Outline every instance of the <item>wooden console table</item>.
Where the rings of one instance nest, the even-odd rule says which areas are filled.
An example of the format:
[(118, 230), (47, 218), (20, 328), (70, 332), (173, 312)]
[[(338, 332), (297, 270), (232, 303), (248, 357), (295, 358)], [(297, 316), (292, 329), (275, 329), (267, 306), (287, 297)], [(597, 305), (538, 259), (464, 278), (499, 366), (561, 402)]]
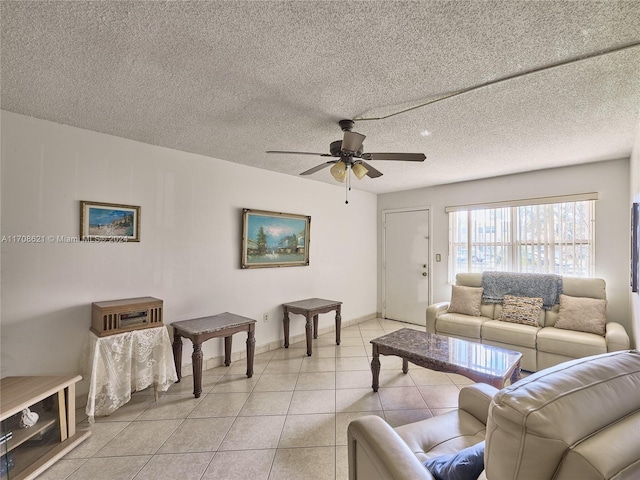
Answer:
[(247, 348), (247, 377), (251, 378), (253, 374), (253, 363), (255, 348), (255, 326), (256, 320), (226, 312), (217, 315), (188, 320), (173, 322), (174, 334), (173, 350), (175, 365), (179, 383), (181, 379), (182, 351), (182, 337), (190, 339), (193, 344), (193, 352), (192, 356), (194, 391), (195, 398), (199, 398), (202, 392), (202, 343), (212, 338), (219, 337), (224, 337), (225, 349), (225, 365), (229, 366), (231, 362), (232, 336), (236, 332), (247, 331), (248, 337), (246, 342)]
[[(2, 479), (7, 478), (20, 480), (33, 479), (91, 435), (90, 431), (76, 431), (75, 406), (75, 385), (82, 377), (77, 374), (64, 376), (20, 376), (3, 378), (0, 383), (0, 418), (2, 425), (1, 431), (2, 435), (12, 434), (1, 447), (2, 454), (8, 462), (12, 456), (12, 465), (7, 475), (2, 475)], [(26, 407), (40, 416), (34, 426), (20, 429), (19, 418)]]
[(283, 304), (284, 313), (283, 317), (284, 335), (284, 344), (285, 348), (289, 348), (289, 330), (290, 324), (289, 313), (305, 315), (306, 319), (306, 324), (305, 329), (306, 333), (307, 355), (312, 356), (312, 327), (313, 329), (313, 338), (317, 338), (318, 324), (318, 314), (325, 313), (335, 310), (336, 312), (335, 320), (336, 338), (336, 344), (340, 346), (341, 316), (341, 306), (342, 302), (315, 298), (309, 299)]

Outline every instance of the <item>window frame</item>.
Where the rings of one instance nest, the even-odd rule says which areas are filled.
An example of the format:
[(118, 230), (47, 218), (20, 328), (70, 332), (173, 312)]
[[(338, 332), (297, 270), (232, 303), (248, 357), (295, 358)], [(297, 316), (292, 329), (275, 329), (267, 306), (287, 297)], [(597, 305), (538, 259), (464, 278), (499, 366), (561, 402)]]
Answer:
[[(574, 195), (450, 207), (444, 209), (449, 214), (448, 271), (450, 283), (454, 283), (456, 274), (496, 270), (513, 272), (552, 273), (582, 277), (592, 277), (595, 273), (595, 201), (598, 197), (596, 193)], [(527, 225), (522, 214), (527, 214), (536, 221)], [(572, 209), (568, 223), (561, 220), (568, 215), (567, 209)], [(465, 251), (460, 256), (455, 253), (461, 250)], [(570, 225), (570, 231), (566, 229), (565, 225)], [(484, 215), (484, 221), (477, 220)]]

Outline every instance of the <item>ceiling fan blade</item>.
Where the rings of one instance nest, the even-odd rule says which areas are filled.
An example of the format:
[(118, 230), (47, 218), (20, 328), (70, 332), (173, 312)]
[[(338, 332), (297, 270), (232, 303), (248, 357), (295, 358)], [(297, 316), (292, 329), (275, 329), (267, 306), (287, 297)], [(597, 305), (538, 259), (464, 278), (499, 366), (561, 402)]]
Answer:
[(366, 136), (356, 132), (352, 132), (346, 131), (342, 142), (342, 150), (354, 152), (358, 152)]
[(266, 153), (273, 154), (273, 153), (278, 154), (289, 154), (306, 155), (327, 156), (333, 156), (330, 154), (322, 153), (306, 152), (286, 151), (266, 151)]
[(309, 175), (319, 171), (323, 169), (332, 164), (337, 163), (338, 160), (334, 161), (330, 161), (316, 166), (308, 170), (301, 173), (299, 174), (302, 175)]
[(366, 175), (370, 177), (371, 178), (376, 178), (382, 176), (383, 174), (369, 164), (363, 161), (361, 161), (357, 162), (361, 164), (368, 170)]
[(361, 157), (367, 160), (380, 160), (403, 161), (412, 161), (421, 162), (425, 160), (426, 156), (421, 153), (364, 153)]

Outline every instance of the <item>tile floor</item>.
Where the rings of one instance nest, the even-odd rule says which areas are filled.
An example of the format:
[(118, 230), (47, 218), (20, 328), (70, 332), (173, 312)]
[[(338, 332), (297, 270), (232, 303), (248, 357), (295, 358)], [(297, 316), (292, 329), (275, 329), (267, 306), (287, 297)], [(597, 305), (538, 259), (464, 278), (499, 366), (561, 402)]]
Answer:
[(185, 377), (154, 402), (151, 388), (133, 395), (132, 400), (109, 417), (97, 417), (94, 425), (87, 423), (83, 410), (78, 410), (79, 428), (90, 428), (93, 435), (39, 477), (43, 480), (63, 479), (74, 480), (154, 480), (161, 479), (202, 480), (224, 479), (279, 480), (347, 480), (348, 476), (346, 428), (350, 421), (363, 415), (380, 415), (393, 427), (433, 416), (457, 407), (458, 388), (472, 382), (462, 376), (437, 372), (411, 365), (407, 375), (402, 374), (401, 358), (381, 356), (380, 388), (378, 393), (372, 392), (370, 364), (371, 349), (370, 340), (400, 328), (425, 328), (388, 320), (376, 319), (342, 329), (340, 346), (335, 346), (335, 333), (326, 334), (313, 341), (313, 355), (307, 358), (305, 341), (255, 356), (253, 378), (246, 378), (246, 360), (242, 359), (227, 367), (219, 367), (203, 372), (203, 394), (197, 400), (193, 396), (192, 376)]

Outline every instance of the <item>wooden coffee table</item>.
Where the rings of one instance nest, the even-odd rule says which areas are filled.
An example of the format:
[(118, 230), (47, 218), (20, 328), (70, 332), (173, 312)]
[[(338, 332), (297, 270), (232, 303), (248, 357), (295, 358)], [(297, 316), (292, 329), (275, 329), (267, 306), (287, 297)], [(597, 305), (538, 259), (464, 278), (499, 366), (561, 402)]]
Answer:
[(289, 323), (290, 325), (289, 313), (304, 315), (306, 318), (306, 335), (307, 355), (312, 356), (312, 326), (313, 328), (313, 338), (317, 338), (318, 324), (318, 314), (325, 313), (335, 310), (336, 312), (335, 318), (336, 340), (336, 344), (340, 345), (341, 317), (341, 306), (342, 302), (338, 301), (315, 298), (308, 299), (283, 304), (284, 347), (289, 348)]
[(408, 362), (437, 371), (460, 374), (477, 382), (489, 384), (502, 389), (506, 380), (510, 378), (512, 383), (520, 379), (520, 363), (522, 356), (521, 352), (512, 351), (497, 347), (440, 335), (433, 334), (412, 329), (404, 328), (378, 338), (371, 340), (373, 347), (373, 356), (371, 364), (373, 378), (372, 387), (374, 392), (378, 392), (380, 365), (379, 355), (394, 355), (403, 358), (403, 373), (408, 373)]

